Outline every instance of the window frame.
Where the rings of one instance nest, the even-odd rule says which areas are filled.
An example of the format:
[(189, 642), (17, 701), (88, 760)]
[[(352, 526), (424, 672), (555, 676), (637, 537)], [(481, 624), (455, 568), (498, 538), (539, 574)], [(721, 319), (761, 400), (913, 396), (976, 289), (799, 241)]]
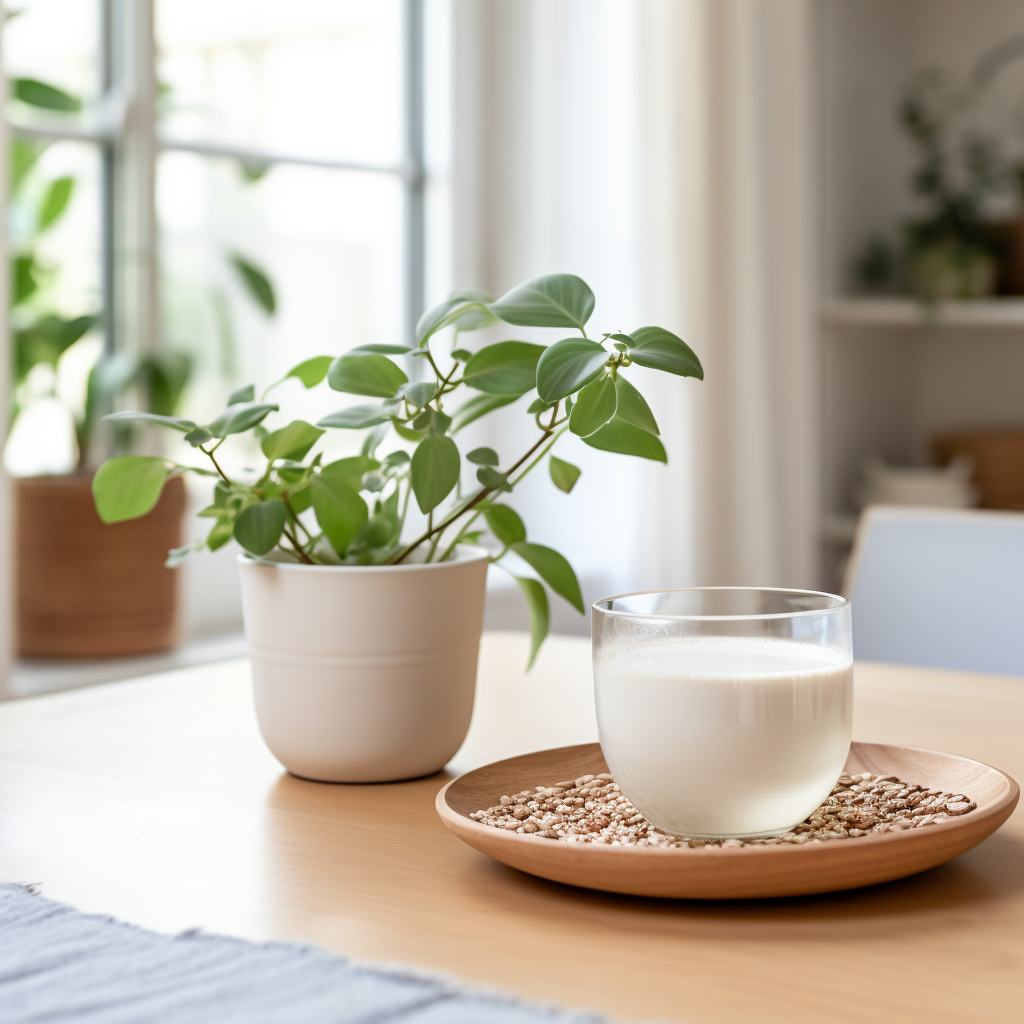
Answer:
[(104, 351), (109, 354), (128, 347), (149, 351), (160, 346), (159, 227), (156, 214), (156, 172), (159, 153), (175, 151), (270, 165), (300, 165), (340, 171), (389, 175), (400, 182), (403, 196), (403, 283), (404, 330), (408, 343), (415, 345), (415, 327), (424, 307), (425, 276), (424, 33), (423, 0), (403, 0), (403, 154), (397, 165), (305, 157), (287, 153), (218, 143), (183, 140), (161, 135), (158, 131), (154, 0), (100, 0), (99, 75), (100, 96), (94, 123), (75, 126), (23, 126), (7, 121), (8, 131), (21, 136), (93, 143), (99, 150), (101, 162), (100, 254)]

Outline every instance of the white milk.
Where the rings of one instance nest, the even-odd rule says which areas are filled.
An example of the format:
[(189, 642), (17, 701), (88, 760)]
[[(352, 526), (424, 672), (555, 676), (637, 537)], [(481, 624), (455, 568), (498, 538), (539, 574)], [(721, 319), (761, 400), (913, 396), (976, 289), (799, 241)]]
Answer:
[(650, 821), (663, 830), (693, 838), (783, 832), (804, 819), (826, 798), (845, 764), (852, 736), (853, 663), (835, 650), (810, 643), (774, 639), (711, 637), (642, 642), (602, 653), (594, 662), (595, 693), (601, 745), (611, 773), (625, 794)]

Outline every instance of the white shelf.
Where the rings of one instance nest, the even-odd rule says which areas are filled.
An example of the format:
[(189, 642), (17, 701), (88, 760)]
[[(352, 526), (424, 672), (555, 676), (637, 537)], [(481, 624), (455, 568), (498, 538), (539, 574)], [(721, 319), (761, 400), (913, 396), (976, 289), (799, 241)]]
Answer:
[(835, 325), (905, 327), (926, 328), (959, 328), (963, 327), (1024, 329), (1024, 298), (1000, 298), (944, 302), (930, 307), (912, 298), (888, 297), (838, 297), (825, 300), (822, 309), (822, 317), (825, 323)]

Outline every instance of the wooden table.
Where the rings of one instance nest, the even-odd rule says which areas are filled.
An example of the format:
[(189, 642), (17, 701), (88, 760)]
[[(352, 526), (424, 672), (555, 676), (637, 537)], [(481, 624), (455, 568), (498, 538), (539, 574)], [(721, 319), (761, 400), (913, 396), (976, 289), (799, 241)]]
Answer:
[[(572, 1007), (597, 1008), (624, 1020), (715, 1022), (893, 1021), (968, 1022), (1022, 1020), (1023, 831), (1020, 811), (983, 845), (947, 865), (913, 878), (865, 890), (808, 898), (730, 903), (654, 901), (573, 889), (519, 874), (462, 845), (439, 824), (433, 798), (450, 774), (385, 786), (323, 785), (285, 775), (259, 738), (251, 706), (247, 663), (239, 660), (0, 706), (0, 879), (39, 883), (45, 895), (166, 931), (194, 926), (246, 936), (309, 940), (359, 958), (410, 963)], [(856, 738), (943, 749), (995, 764), (1020, 780), (1024, 775), (1024, 680), (862, 663), (857, 669)], [(470, 736), (452, 766), (455, 773), (512, 753), (595, 739), (587, 640), (549, 639), (533, 673), (523, 678), (527, 639), (517, 633), (485, 636), (478, 708)]]

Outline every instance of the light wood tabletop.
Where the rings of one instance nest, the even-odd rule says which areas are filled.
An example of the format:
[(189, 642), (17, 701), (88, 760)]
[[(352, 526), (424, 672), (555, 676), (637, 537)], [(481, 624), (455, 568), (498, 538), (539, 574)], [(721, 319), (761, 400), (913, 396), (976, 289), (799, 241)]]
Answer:
[[(658, 901), (575, 889), (520, 874), (463, 845), (444, 828), (434, 812), (434, 795), (453, 775), (500, 757), (595, 739), (588, 640), (551, 637), (531, 674), (523, 676), (528, 640), (520, 634), (490, 634), (484, 639), (477, 710), (469, 737), (447, 773), (407, 783), (357, 787), (311, 783), (287, 776), (261, 743), (252, 710), (246, 661), (228, 662), (0, 705), (0, 880), (36, 883), (51, 897), (167, 932), (193, 927), (251, 937), (308, 940), (364, 960), (399, 961), (570, 1007), (594, 1008), (628, 1021), (733, 1022), (876, 1021), (979, 1022), (1021, 1020), (1024, 909), (1024, 828), (1019, 810), (992, 838), (950, 864), (899, 882), (828, 896), (737, 902)], [(855, 738), (945, 750), (991, 763), (1020, 780), (1024, 774), (1024, 680), (862, 663), (856, 669)]]

